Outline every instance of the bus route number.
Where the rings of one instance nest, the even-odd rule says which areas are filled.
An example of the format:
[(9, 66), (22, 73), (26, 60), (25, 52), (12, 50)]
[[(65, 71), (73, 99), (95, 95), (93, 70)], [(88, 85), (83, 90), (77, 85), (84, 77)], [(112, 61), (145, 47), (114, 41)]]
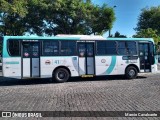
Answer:
[(55, 60), (54, 63), (57, 64), (65, 64), (67, 62), (64, 60)]

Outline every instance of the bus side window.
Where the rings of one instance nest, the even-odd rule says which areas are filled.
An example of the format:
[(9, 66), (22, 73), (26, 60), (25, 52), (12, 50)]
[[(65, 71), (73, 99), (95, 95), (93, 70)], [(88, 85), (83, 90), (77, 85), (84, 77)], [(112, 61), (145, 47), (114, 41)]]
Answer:
[(106, 55), (106, 42), (104, 41), (97, 41), (97, 55)]
[(43, 52), (42, 52), (44, 56), (52, 56), (60, 54), (59, 53), (59, 42), (57, 41), (43, 41)]
[(131, 41), (118, 41), (118, 54), (121, 55), (136, 55), (137, 53), (137, 47), (135, 46), (137, 46), (136, 43), (137, 42)]
[(9, 55), (12, 56), (20, 56), (20, 41), (19, 40), (15, 40), (9, 39), (8, 43), (8, 47)]
[(97, 55), (117, 55), (116, 46), (116, 42), (114, 41), (97, 41)]
[(137, 53), (137, 47), (135, 46), (137, 46), (136, 43), (137, 42), (131, 41), (127, 41), (126, 43), (127, 53), (130, 55), (136, 55)]
[(117, 55), (116, 46), (116, 42), (114, 41), (106, 41), (106, 55)]
[(126, 44), (125, 46), (125, 41), (118, 41), (118, 54), (121, 55), (126, 55), (127, 53)]
[(85, 48), (85, 44), (79, 44), (78, 50), (79, 54), (80, 57), (84, 57), (85, 55), (85, 51), (86, 53)]
[(87, 56), (92, 57), (94, 53), (93, 54), (93, 50), (94, 52), (92, 44), (88, 44), (87, 47)]
[(149, 49), (150, 61), (152, 65), (155, 63), (154, 54), (154, 47), (153, 43), (150, 43), (149, 45)]
[(61, 41), (61, 46), (60, 55), (69, 56), (77, 55), (76, 54), (76, 41), (72, 41), (70, 40), (68, 41)]

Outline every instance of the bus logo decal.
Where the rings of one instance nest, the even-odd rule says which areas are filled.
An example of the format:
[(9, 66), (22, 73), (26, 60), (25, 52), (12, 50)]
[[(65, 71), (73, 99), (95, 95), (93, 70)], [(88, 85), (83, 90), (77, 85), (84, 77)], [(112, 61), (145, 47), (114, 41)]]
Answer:
[(26, 57), (30, 56), (29, 55), (29, 53), (25, 52), (24, 55)]
[(46, 60), (45, 63), (45, 65), (50, 65), (51, 63), (51, 61), (50, 60)]
[(103, 59), (102, 58), (101, 63), (105, 63), (106, 61), (107, 60)]

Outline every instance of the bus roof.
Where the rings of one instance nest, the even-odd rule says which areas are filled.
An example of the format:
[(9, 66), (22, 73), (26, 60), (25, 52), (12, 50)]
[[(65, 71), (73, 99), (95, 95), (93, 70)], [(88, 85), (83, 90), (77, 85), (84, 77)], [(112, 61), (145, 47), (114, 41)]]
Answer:
[(106, 40), (104, 37), (100, 36), (96, 36), (82, 35), (64, 35), (60, 36), (54, 36), (50, 37), (38, 36), (4, 36), (4, 38), (9, 39), (57, 39), (64, 40), (62, 39), (67, 40)]
[(126, 40), (141, 41), (150, 41), (154, 42), (153, 38), (105, 38), (101, 36), (97, 35), (93, 36), (94, 35), (59, 35), (50, 37), (40, 36), (2, 36), (6, 39), (24, 39), (22, 40), (27, 39), (52, 39), (67, 40)]
[(107, 40), (128, 40), (141, 41), (150, 41), (154, 42), (153, 38), (107, 38)]

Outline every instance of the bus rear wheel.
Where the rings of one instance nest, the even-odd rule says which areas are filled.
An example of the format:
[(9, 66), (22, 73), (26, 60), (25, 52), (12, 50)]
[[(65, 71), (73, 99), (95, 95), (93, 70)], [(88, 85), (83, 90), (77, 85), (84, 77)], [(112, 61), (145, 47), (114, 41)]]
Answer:
[(131, 66), (127, 68), (125, 72), (125, 77), (128, 79), (132, 79), (136, 78), (138, 73), (136, 68), (132, 66)]
[(62, 83), (67, 81), (68, 80), (70, 76), (68, 70), (67, 70), (64, 68), (58, 68), (55, 72), (53, 76), (53, 80), (58, 83)]

